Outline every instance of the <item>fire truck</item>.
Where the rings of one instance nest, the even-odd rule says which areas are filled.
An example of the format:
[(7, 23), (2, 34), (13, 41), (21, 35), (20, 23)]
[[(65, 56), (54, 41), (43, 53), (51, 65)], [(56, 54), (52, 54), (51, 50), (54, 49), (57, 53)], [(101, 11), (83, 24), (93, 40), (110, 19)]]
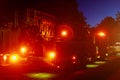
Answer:
[(36, 59), (41, 59), (54, 66), (58, 68), (60, 68), (64, 66), (67, 67), (72, 66), (76, 66), (80, 65), (81, 66), (85, 65), (87, 61), (91, 61), (92, 60), (92, 56), (94, 52), (87, 46), (91, 46), (90, 42), (89, 44), (89, 39), (86, 39), (87, 41), (82, 40), (84, 38), (81, 38), (81, 41), (73, 41), (72, 43), (71, 39), (73, 38), (74, 33), (72, 29), (66, 25), (62, 25), (59, 27), (57, 32), (56, 33), (55, 22), (55, 17), (46, 13), (38, 11), (39, 10), (30, 9), (26, 9), (21, 12), (17, 11), (15, 11), (14, 17), (14, 21), (13, 21), (10, 26), (7, 22), (7, 27), (0, 28), (0, 41), (2, 45), (0, 45), (2, 61), (1, 63), (5, 64), (5, 65), (9, 63), (15, 64), (30, 62)]

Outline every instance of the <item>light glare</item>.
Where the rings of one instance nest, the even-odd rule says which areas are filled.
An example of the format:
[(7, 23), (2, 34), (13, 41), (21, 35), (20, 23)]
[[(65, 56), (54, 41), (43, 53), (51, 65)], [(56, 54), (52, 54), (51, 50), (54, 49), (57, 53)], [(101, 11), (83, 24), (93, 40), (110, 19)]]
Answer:
[(11, 63), (15, 63), (19, 61), (19, 56), (16, 54), (14, 54), (10, 56), (10, 61)]
[(63, 32), (62, 30), (62, 36), (66, 36), (67, 34), (68, 33), (64, 30)]
[(20, 51), (22, 52), (20, 53), (25, 53), (27, 51), (26, 47), (21, 47)]

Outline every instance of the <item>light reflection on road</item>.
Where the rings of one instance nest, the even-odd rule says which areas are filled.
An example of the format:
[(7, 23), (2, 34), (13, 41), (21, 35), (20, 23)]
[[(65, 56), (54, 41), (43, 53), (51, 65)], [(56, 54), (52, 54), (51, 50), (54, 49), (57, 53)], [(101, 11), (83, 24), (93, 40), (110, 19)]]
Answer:
[(95, 61), (95, 62), (91, 64), (87, 64), (86, 67), (89, 68), (94, 68), (106, 63), (106, 61)]
[(37, 79), (42, 80), (46, 80), (56, 77), (56, 75), (55, 74), (45, 73), (28, 73), (24, 75), (28, 77), (36, 80)]

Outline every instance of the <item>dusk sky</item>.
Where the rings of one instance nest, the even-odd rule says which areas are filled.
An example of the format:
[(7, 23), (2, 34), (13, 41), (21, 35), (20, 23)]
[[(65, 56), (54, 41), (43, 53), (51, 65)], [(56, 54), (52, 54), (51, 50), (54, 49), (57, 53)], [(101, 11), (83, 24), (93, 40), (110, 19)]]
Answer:
[(98, 24), (98, 22), (99, 24), (101, 20), (107, 16), (112, 16), (113, 18), (117, 17), (114, 15), (118, 12), (116, 11), (120, 11), (120, 0), (77, 0), (78, 4), (79, 4), (79, 8), (78, 9), (83, 12), (84, 15), (87, 19), (87, 23), (91, 25), (92, 27)]

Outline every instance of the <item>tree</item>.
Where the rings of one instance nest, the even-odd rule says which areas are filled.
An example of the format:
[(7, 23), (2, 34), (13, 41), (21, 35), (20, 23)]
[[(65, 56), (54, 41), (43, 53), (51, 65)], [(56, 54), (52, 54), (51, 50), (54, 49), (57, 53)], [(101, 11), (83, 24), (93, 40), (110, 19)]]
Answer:
[(116, 19), (115, 17), (116, 24), (115, 22), (116, 25), (114, 29), (113, 36), (114, 42), (119, 41), (120, 41), (120, 12), (119, 10), (116, 14)]
[(96, 36), (95, 40), (96, 38), (96, 43), (98, 47), (98, 50), (101, 56), (104, 58), (107, 48), (106, 47), (114, 43), (114, 40), (115, 32), (114, 32), (116, 27), (116, 23), (115, 19), (110, 16), (106, 16), (100, 23), (100, 24), (97, 25), (95, 31), (95, 33), (97, 33), (101, 31), (105, 33), (107, 35), (104, 37)]
[(118, 11), (116, 15), (116, 25), (120, 27), (120, 12)]
[(108, 38), (109, 36), (109, 40), (112, 41), (114, 41), (111, 39), (113, 39), (115, 31), (116, 26), (116, 22), (115, 19), (110, 16), (108, 16), (104, 18), (100, 23), (100, 24), (97, 25), (96, 30), (97, 32), (102, 31), (104, 31), (106, 34)]
[(108, 16), (104, 18), (100, 23), (100, 24), (97, 25), (97, 30), (103, 30), (107, 33), (110, 34), (111, 32), (112, 30), (113, 32), (113, 27), (114, 29), (116, 24), (114, 23), (116, 23), (114, 18), (110, 17), (112, 16)]

